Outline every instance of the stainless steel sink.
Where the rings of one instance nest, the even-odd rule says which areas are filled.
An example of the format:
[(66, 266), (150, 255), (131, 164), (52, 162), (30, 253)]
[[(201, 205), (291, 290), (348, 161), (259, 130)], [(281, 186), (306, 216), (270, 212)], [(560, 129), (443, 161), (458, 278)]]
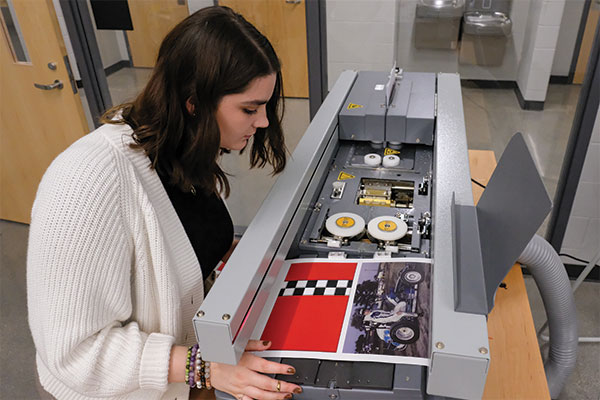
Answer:
[(482, 36), (509, 36), (512, 30), (512, 21), (506, 14), (499, 12), (482, 13), (478, 12), (469, 12), (464, 15), (463, 31), (467, 34)]
[(416, 16), (422, 18), (459, 18), (463, 15), (465, 7), (465, 0), (418, 0), (416, 12)]
[(492, 67), (500, 66), (503, 64), (505, 51), (512, 29), (512, 22), (506, 13), (498, 12), (482, 12), (476, 11), (465, 13), (462, 28), (462, 33), (459, 60), (460, 64), (469, 64)]

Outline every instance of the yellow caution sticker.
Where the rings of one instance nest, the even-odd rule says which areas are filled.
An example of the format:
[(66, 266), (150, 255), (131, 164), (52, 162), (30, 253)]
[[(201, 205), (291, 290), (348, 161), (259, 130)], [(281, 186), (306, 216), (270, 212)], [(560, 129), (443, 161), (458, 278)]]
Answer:
[(349, 103), (347, 107), (347, 109), (351, 110), (354, 109), (362, 108), (365, 106), (361, 105), (352, 103)]
[(390, 155), (400, 154), (400, 151), (398, 150), (393, 149), (389, 148), (385, 148), (384, 153), (385, 156)]
[(355, 178), (355, 176), (350, 174), (343, 171), (341, 171), (337, 179), (341, 181)]

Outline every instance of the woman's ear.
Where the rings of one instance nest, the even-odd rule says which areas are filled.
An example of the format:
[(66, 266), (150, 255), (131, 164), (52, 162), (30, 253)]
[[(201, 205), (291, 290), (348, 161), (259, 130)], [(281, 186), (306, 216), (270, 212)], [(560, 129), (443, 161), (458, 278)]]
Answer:
[(189, 114), (193, 116), (195, 116), (196, 115), (195, 110), (195, 106), (192, 104), (191, 99), (192, 98), (188, 98), (186, 101), (186, 108)]

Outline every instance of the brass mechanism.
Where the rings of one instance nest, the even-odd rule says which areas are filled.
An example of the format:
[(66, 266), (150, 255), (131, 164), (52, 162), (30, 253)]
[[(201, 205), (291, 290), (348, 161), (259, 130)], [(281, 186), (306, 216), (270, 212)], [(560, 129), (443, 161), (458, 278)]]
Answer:
[(387, 207), (394, 208), (412, 208), (414, 196), (414, 183), (409, 181), (400, 181), (377, 179), (363, 178), (359, 187), (357, 202), (358, 205)]

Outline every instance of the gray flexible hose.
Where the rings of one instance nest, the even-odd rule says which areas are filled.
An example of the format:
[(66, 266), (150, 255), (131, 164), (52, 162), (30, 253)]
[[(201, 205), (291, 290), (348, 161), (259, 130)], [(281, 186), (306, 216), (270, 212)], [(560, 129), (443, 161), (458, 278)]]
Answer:
[(578, 327), (576, 307), (570, 283), (563, 264), (557, 253), (547, 241), (536, 234), (529, 243), (517, 261), (527, 266), (531, 273), (539, 289), (546, 311), (549, 326), (550, 344), (549, 355), (545, 365), (546, 376), (551, 398), (557, 399), (567, 379), (575, 367), (576, 361), (578, 341)]

